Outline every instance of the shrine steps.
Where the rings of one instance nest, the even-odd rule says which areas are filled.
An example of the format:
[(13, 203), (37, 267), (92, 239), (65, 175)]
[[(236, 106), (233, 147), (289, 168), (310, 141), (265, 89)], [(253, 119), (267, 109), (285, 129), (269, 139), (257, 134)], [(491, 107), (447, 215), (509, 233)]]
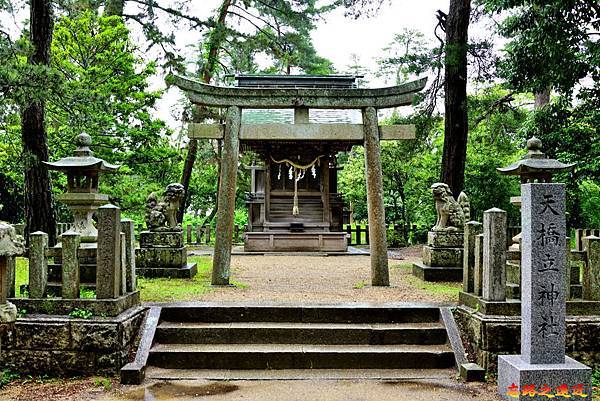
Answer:
[(455, 364), (455, 356), (448, 342), (448, 334), (437, 306), (390, 304), (382, 306), (366, 304), (322, 305), (260, 305), (184, 303), (154, 307), (147, 320), (144, 334), (150, 333), (142, 340), (135, 363), (127, 365), (122, 371), (122, 382), (131, 383), (143, 380), (145, 368), (147, 378), (160, 379), (210, 378), (267, 379), (320, 378), (403, 378), (416, 376), (449, 375)]

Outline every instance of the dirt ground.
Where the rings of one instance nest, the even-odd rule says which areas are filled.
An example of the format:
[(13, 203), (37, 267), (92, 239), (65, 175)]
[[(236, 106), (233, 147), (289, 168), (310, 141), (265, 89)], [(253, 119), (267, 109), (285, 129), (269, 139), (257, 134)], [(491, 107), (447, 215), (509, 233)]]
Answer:
[(194, 381), (160, 382), (149, 383), (144, 386), (120, 386), (114, 381), (109, 389), (95, 379), (73, 381), (66, 384), (44, 384), (10, 385), (0, 392), (0, 401), (28, 401), (33, 400), (56, 401), (141, 401), (202, 400), (213, 401), (236, 400), (261, 401), (383, 401), (468, 401), (499, 401), (495, 387), (487, 384), (463, 384), (450, 379), (392, 381), (344, 380), (329, 381), (317, 380), (283, 381)]
[(457, 302), (457, 294), (451, 290), (461, 287), (459, 283), (442, 283), (440, 288), (424, 283), (412, 276), (410, 267), (414, 261), (419, 261), (418, 251), (410, 248), (400, 251), (394, 251), (389, 254), (395, 259), (389, 259), (391, 287), (370, 287), (370, 256), (232, 256), (231, 275), (232, 282), (237, 283), (238, 287), (220, 288), (209, 292), (203, 296), (203, 300), (212, 301), (263, 301), (320, 303), (343, 302), (402, 302), (406, 301), (425, 302)]

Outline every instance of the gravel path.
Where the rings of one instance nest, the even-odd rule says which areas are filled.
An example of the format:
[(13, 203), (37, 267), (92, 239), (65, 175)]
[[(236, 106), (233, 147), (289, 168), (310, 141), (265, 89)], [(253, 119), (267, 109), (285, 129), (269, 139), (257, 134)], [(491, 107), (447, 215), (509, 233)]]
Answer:
[[(425, 284), (411, 275), (411, 263), (420, 259), (411, 255), (402, 260), (390, 260), (390, 287), (370, 287), (370, 258), (365, 256), (266, 256), (232, 256), (231, 281), (240, 284), (236, 287), (220, 288), (209, 292), (203, 296), (203, 300), (218, 301), (260, 301), (321, 303), (338, 302), (402, 302), (406, 301), (427, 302), (456, 302), (457, 296), (453, 290), (440, 292), (432, 291), (430, 285)], [(458, 283), (446, 283), (448, 287), (459, 287)], [(394, 255), (398, 257), (405, 257), (401, 255)]]

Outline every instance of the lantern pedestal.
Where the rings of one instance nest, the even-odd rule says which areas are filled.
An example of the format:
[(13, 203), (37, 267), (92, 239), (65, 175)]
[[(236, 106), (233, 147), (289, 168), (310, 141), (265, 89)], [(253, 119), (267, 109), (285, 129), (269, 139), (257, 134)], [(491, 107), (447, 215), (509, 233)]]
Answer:
[(74, 230), (81, 235), (81, 242), (93, 243), (97, 241), (98, 232), (92, 221), (93, 214), (97, 211), (98, 207), (108, 203), (108, 196), (103, 194), (95, 193), (66, 193), (57, 195), (57, 199), (68, 206), (72, 212), (74, 220)]

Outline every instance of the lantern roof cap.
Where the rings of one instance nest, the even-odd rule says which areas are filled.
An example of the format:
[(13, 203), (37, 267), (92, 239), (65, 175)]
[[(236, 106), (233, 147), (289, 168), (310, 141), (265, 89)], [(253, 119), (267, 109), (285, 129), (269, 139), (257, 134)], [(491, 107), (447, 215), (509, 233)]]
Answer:
[(74, 139), (77, 146), (73, 156), (66, 157), (53, 162), (43, 162), (51, 169), (61, 171), (84, 170), (95, 170), (105, 172), (114, 172), (120, 168), (120, 165), (111, 164), (99, 158), (94, 157), (93, 153), (89, 147), (92, 145), (92, 140), (91, 136), (85, 133), (81, 133)]
[(527, 141), (527, 145), (528, 153), (524, 158), (506, 167), (496, 169), (501, 173), (507, 175), (514, 175), (551, 174), (571, 169), (576, 163), (565, 164), (555, 159), (548, 158), (542, 151), (542, 141), (534, 136)]

